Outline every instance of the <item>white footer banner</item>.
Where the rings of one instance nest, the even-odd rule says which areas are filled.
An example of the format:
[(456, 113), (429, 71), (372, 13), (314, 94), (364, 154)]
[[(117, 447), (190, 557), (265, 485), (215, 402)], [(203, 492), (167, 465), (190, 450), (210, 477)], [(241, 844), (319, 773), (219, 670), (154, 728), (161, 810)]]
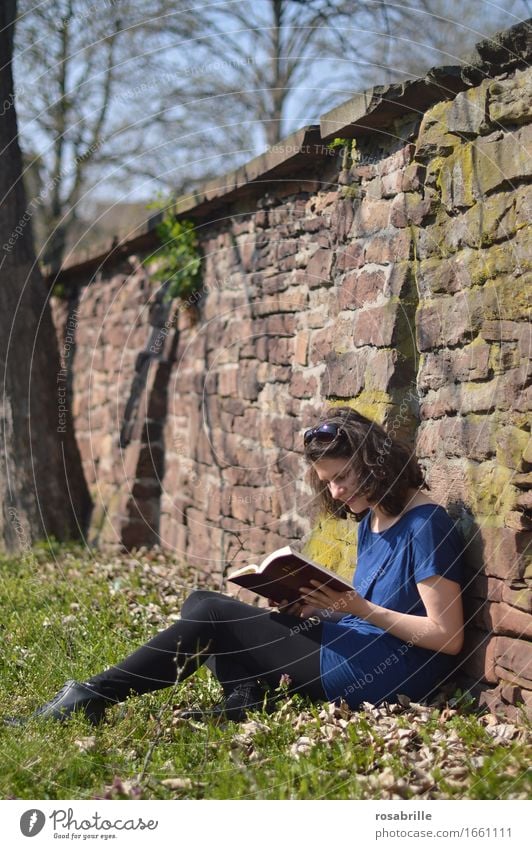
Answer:
[(428, 849), (432, 847), (463, 847), (528, 849), (532, 844), (530, 821), (532, 803), (523, 800), (449, 801), (201, 801), (134, 801), (10, 800), (0, 802), (2, 818), (2, 845), (10, 848), (23, 846), (39, 849), (77, 844), (120, 849), (155, 846), (159, 849), (183, 846), (202, 847), (211, 841), (219, 848), (229, 845), (233, 849), (271, 849), (275, 845), (284, 847), (293, 842), (311, 847), (340, 843), (346, 849), (359, 849), (366, 846)]

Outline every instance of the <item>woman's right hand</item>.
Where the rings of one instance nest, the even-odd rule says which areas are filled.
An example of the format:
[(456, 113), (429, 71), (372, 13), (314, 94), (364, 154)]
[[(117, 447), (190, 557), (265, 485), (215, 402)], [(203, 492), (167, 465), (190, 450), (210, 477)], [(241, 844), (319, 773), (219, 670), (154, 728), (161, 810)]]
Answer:
[(302, 606), (301, 602), (296, 601), (296, 602), (291, 603), (284, 599), (279, 602), (268, 598), (268, 605), (271, 607), (276, 607), (280, 613), (297, 616), (300, 616), (300, 613)]
[(277, 607), (280, 613), (291, 615), (303, 618), (311, 616), (315, 608), (312, 606), (299, 601), (293, 602), (291, 603), (286, 600), (279, 602), (269, 599), (268, 603), (270, 607)]

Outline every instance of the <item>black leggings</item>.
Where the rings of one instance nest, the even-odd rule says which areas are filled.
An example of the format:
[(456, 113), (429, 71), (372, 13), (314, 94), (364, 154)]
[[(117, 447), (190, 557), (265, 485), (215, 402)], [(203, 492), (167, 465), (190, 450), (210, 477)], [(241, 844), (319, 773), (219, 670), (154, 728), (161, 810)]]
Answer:
[(227, 696), (238, 683), (263, 682), (275, 690), (284, 672), (290, 679), (288, 693), (297, 692), (308, 696), (315, 701), (326, 700), (320, 677), (320, 652), (322, 625), (292, 616), (263, 610), (216, 592), (195, 590), (185, 601), (181, 610), (181, 619), (115, 666), (88, 680), (104, 696), (121, 702), (128, 696), (154, 691), (184, 680), (209, 659), (209, 666), (219, 680)]

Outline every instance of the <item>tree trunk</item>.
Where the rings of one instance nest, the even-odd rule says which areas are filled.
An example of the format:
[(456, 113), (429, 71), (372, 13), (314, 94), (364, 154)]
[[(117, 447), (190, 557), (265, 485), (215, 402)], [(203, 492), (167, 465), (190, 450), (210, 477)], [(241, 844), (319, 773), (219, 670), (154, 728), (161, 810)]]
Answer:
[(0, 374), (2, 381), (0, 396), (0, 498), (2, 506), (0, 518), (0, 545), (10, 550), (27, 549), (36, 540), (50, 534), (60, 540), (79, 537), (86, 529), (92, 505), (84, 477), (71, 419), (71, 400), (65, 392), (56, 333), (53, 325), (47, 291), (35, 261), (31, 222), (35, 207), (27, 204), (22, 179), (22, 160), (18, 139), (11, 64), (16, 0), (4, 0), (0, 5), (0, 148)]

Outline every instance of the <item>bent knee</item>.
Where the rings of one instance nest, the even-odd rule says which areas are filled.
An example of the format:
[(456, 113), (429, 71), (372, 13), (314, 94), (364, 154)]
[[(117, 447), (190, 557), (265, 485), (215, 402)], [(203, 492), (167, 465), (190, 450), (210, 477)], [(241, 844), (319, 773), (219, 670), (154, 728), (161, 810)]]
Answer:
[(181, 608), (181, 614), (185, 617), (190, 617), (193, 612), (194, 614), (194, 618), (197, 618), (196, 614), (200, 607), (204, 609), (216, 603), (218, 599), (223, 598), (221, 594), (215, 591), (203, 590), (193, 590), (185, 600)]

